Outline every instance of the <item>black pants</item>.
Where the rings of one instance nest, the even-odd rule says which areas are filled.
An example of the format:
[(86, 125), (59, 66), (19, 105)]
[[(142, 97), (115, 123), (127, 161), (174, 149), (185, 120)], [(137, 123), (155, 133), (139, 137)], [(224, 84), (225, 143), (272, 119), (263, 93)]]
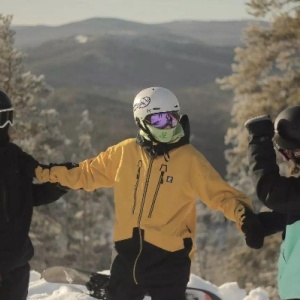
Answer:
[(108, 300), (143, 300), (145, 295), (150, 295), (152, 300), (186, 300), (185, 294), (186, 288), (189, 279), (190, 261), (187, 257), (186, 262), (181, 263), (177, 266), (164, 265), (164, 261), (160, 266), (155, 266), (159, 271), (155, 271), (143, 282), (138, 285), (134, 282), (132, 268), (123, 260), (117, 255), (112, 265), (111, 272), (111, 277), (107, 289), (107, 296)]
[(30, 268), (29, 264), (27, 264), (14, 270), (6, 274), (1, 274), (0, 289), (0, 299), (11, 300), (26, 300), (28, 293), (29, 278), (30, 272)]
[(186, 300), (185, 294), (186, 288), (186, 284), (165, 286), (149, 287), (145, 291), (145, 288), (141, 286), (132, 284), (132, 285), (127, 284), (129, 283), (121, 282), (112, 292), (108, 292), (108, 300), (143, 300), (146, 295), (150, 295), (152, 300)]

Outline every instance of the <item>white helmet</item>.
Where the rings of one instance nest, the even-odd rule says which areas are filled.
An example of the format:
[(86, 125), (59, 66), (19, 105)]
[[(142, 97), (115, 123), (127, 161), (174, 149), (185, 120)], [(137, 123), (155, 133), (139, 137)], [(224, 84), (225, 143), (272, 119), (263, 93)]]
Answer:
[(143, 122), (147, 115), (155, 113), (177, 111), (181, 110), (179, 104), (177, 97), (169, 90), (165, 88), (161, 87), (151, 87), (143, 90), (137, 94), (134, 100), (133, 105), (133, 112), (135, 121), (139, 120), (139, 121)]

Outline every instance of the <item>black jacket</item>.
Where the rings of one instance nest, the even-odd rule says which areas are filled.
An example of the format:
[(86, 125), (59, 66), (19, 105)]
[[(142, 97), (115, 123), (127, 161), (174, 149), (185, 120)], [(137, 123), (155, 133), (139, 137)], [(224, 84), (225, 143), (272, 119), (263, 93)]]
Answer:
[(28, 262), (32, 257), (34, 252), (32, 244), (28, 235), (32, 217), (33, 207), (50, 203), (60, 198), (66, 191), (54, 184), (47, 183), (45, 184), (33, 184), (34, 171), (38, 163), (29, 155), (22, 151), (20, 147), (10, 142), (2, 142), (0, 145), (0, 274), (4, 274)]
[(300, 219), (300, 178), (280, 176), (279, 168), (276, 162), (276, 155), (271, 138), (261, 138), (250, 134), (249, 146), (248, 151), (250, 171), (256, 190), (257, 195), (260, 201), (266, 206), (275, 211), (266, 218), (268, 226), (267, 232), (271, 234), (284, 229), (285, 225), (289, 225), (294, 223)]

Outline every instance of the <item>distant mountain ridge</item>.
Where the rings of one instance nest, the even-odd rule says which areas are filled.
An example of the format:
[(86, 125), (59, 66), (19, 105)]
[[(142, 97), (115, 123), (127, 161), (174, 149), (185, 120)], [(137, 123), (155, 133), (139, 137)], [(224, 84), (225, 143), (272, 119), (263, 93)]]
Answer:
[(88, 37), (84, 43), (80, 43), (76, 38), (72, 37), (47, 42), (34, 48), (27, 48), (28, 59), (27, 63), (33, 72), (45, 74), (48, 82), (54, 87), (74, 86), (89, 87), (95, 86), (100, 87), (118, 86), (120, 88), (131, 88), (155, 85), (167, 86), (173, 88), (180, 86), (199, 86), (214, 81), (216, 77), (220, 77), (228, 74), (233, 57), (233, 48), (209, 46), (193, 40), (183, 40), (179, 37), (159, 33), (155, 35), (146, 35), (138, 34), (134, 35), (114, 34), (109, 34), (98, 37)]
[(54, 27), (46, 26), (18, 26), (13, 28), (16, 32), (16, 47), (27, 54), (26, 67), (36, 74), (44, 74), (48, 84), (54, 88), (50, 104), (61, 113), (68, 137), (74, 138), (74, 128), (82, 111), (88, 109), (91, 113), (91, 117), (96, 126), (93, 132), (93, 139), (98, 150), (123, 138), (136, 135), (136, 128), (132, 118), (131, 106), (134, 95), (143, 88), (151, 86), (163, 86), (172, 90), (179, 97), (182, 108), (190, 117), (193, 143), (223, 175), (225, 173), (224, 144), (224, 136), (230, 120), (231, 95), (219, 90), (215, 83), (215, 79), (230, 74), (234, 55), (234, 48), (241, 44), (241, 37), (243, 29), (249, 21), (181, 21), (159, 24), (147, 24), (107, 18), (96, 18)]
[(250, 20), (232, 21), (178, 21), (156, 24), (148, 24), (111, 18), (94, 18), (58, 26), (14, 26), (13, 28), (16, 32), (16, 46), (22, 49), (38, 46), (46, 41), (64, 38), (76, 35), (93, 35), (100, 36), (106, 34), (111, 34), (115, 33), (122, 34), (147, 34), (151, 35), (159, 33), (163, 33), (173, 35), (183, 36), (215, 46), (235, 46), (241, 43), (242, 29), (250, 22), (255, 22)]
[(117, 86), (121, 88), (132, 88), (155, 85), (161, 85), (173, 88), (191, 86), (199, 86), (212, 82), (218, 77), (223, 77), (230, 73), (234, 53), (233, 49), (241, 43), (242, 31), (249, 21), (179, 21), (157, 24), (147, 24), (110, 18), (95, 18), (58, 26), (16, 26), (16, 46), (24, 50), (28, 55), (27, 63), (32, 71), (45, 74), (48, 81), (54, 87), (75, 86), (90, 87), (94, 86), (103, 87)]

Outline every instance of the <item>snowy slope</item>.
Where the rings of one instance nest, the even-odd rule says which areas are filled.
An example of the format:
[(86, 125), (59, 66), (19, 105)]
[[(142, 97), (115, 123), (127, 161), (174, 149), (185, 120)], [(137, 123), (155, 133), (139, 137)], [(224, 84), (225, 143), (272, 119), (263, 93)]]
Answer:
[[(34, 300), (38, 299), (49, 300), (96, 300), (82, 292), (83, 291), (87, 292), (87, 290), (84, 286), (76, 285), (69, 285), (48, 283), (43, 279), (41, 279), (41, 275), (37, 272), (31, 271), (30, 283), (29, 288), (29, 294), (27, 300)], [(237, 283), (233, 282), (224, 284), (218, 287), (211, 283), (203, 280), (197, 276), (191, 274), (190, 281), (188, 285), (191, 287), (204, 289), (210, 291), (219, 296), (223, 300), (269, 300), (268, 293), (260, 288), (253, 290), (247, 296), (245, 290), (239, 288)], [(151, 300), (151, 298), (146, 296), (144, 300)]]

